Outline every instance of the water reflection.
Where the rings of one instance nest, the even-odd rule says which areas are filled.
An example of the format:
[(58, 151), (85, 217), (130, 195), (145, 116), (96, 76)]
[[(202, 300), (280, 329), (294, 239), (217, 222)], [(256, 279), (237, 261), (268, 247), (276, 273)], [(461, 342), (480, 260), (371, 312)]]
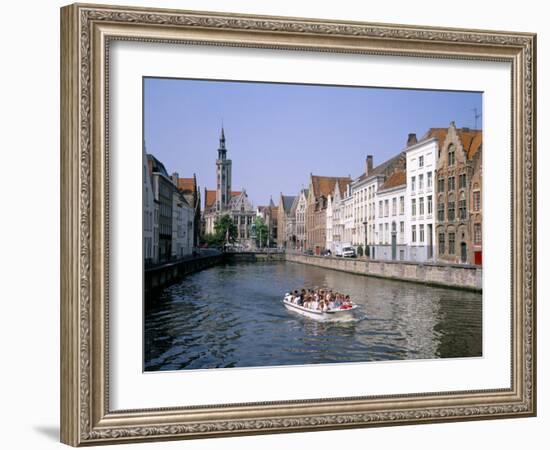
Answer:
[[(481, 356), (481, 294), (354, 275), (288, 262), (224, 265), (197, 273), (166, 289), (149, 302), (145, 314), (145, 371), (240, 367), (430, 358), (464, 357)], [(281, 304), (282, 295), (291, 288), (302, 287), (326, 287), (349, 294), (360, 307), (355, 320), (344, 322), (318, 322), (287, 311)]]

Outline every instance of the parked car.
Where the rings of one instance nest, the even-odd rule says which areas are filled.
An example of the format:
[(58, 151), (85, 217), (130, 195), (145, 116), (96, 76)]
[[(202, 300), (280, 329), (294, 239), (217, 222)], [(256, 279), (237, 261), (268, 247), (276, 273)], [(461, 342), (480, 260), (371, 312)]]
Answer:
[(308, 249), (304, 252), (306, 255), (312, 255), (314, 254), (313, 251), (314, 250)]
[(352, 247), (344, 247), (342, 250), (342, 256), (346, 258), (353, 258), (357, 257), (357, 255), (355, 249)]
[(332, 253), (330, 249), (326, 249), (328, 250), (325, 250), (321, 252), (321, 256), (332, 256)]

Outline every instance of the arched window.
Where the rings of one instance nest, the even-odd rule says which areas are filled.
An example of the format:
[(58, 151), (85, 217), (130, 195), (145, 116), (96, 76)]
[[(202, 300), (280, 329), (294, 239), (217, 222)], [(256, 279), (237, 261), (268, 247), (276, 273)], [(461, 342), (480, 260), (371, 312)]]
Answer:
[(448, 164), (449, 166), (453, 166), (455, 163), (455, 148), (454, 144), (450, 144), (448, 148)]

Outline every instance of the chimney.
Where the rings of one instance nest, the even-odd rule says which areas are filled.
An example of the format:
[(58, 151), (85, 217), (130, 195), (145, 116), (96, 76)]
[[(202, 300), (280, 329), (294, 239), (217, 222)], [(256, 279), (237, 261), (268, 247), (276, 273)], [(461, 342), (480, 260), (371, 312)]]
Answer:
[(410, 133), (408, 134), (407, 143), (407, 147), (408, 147), (417, 143), (417, 137), (415, 133)]
[(171, 176), (172, 181), (177, 188), (178, 184), (179, 174), (177, 172), (173, 172)]
[(367, 155), (366, 161), (366, 165), (365, 174), (368, 176), (371, 171), (372, 173), (373, 165), (373, 155)]

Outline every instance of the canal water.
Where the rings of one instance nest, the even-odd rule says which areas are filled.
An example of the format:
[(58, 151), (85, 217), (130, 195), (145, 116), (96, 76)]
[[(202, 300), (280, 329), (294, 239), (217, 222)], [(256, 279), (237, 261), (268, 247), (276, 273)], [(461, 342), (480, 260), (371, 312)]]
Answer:
[[(148, 299), (145, 310), (144, 367), (147, 371), (289, 365), (482, 356), (482, 296), (478, 293), (361, 276), (290, 262), (228, 264), (214, 267), (191, 275)], [(326, 287), (349, 295), (359, 305), (354, 320), (319, 322), (296, 314), (283, 308), (282, 297), (286, 291), (303, 287)]]

